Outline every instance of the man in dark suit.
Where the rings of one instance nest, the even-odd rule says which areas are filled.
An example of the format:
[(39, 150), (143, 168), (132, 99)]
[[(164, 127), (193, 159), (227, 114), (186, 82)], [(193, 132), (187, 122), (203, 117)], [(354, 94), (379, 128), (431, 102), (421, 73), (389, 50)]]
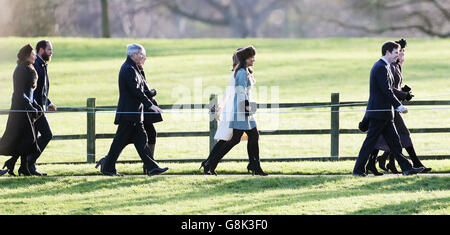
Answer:
[(413, 168), (411, 164), (401, 153), (402, 148), (398, 134), (394, 124), (394, 112), (408, 113), (408, 110), (400, 102), (393, 93), (393, 75), (388, 65), (397, 59), (399, 51), (399, 44), (389, 41), (382, 45), (382, 58), (373, 65), (370, 74), (370, 94), (365, 116), (369, 119), (368, 133), (360, 151), (353, 171), (353, 175), (358, 176), (366, 176), (366, 166), (369, 156), (374, 149), (379, 136), (382, 135), (385, 139), (401, 168), (404, 175), (408, 175), (420, 173), (425, 168)]
[[(51, 42), (47, 40), (42, 40), (37, 43), (36, 47), (37, 57), (34, 64), (34, 67), (37, 72), (38, 76), (37, 86), (34, 92), (34, 98), (39, 105), (43, 108), (44, 112), (49, 111), (56, 111), (57, 107), (50, 100), (48, 95), (49, 93), (49, 80), (47, 71), (48, 61), (50, 63), (53, 52), (53, 48)], [(44, 173), (39, 173), (36, 169), (35, 163), (48, 144), (53, 136), (51, 129), (45, 115), (44, 115), (35, 122), (36, 134), (40, 132), (40, 136), (36, 138), (41, 152), (37, 152), (28, 156), (28, 167), (32, 175), (44, 176), (48, 174)]]
[(149, 176), (163, 173), (169, 168), (160, 168), (157, 164), (151, 157), (151, 150), (149, 149), (147, 135), (143, 125), (144, 117), (144, 109), (146, 112), (151, 111), (161, 113), (161, 109), (152, 103), (150, 99), (145, 94), (145, 81), (138, 67), (145, 56), (145, 50), (140, 44), (132, 44), (127, 46), (127, 58), (125, 62), (122, 66), (119, 75), (119, 99), (114, 124), (118, 125), (117, 131), (107, 156), (103, 158), (97, 163), (96, 168), (100, 165), (102, 174), (112, 176), (121, 176), (115, 168), (115, 164), (122, 150), (130, 143), (134, 143), (136, 149), (144, 164), (144, 170)]

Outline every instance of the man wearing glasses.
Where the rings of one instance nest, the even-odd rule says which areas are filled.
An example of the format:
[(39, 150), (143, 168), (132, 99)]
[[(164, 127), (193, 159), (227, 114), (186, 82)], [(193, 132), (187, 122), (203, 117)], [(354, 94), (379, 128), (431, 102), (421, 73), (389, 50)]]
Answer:
[(145, 81), (138, 67), (146, 56), (145, 48), (141, 45), (137, 44), (131, 44), (127, 46), (127, 59), (120, 69), (119, 78), (119, 99), (114, 124), (119, 125), (107, 156), (99, 160), (96, 167), (101, 166), (101, 171), (103, 175), (114, 176), (121, 176), (117, 171), (115, 167), (116, 162), (121, 152), (128, 144), (133, 143), (138, 153), (144, 164), (144, 170), (150, 176), (160, 174), (168, 170), (168, 168), (160, 168), (156, 162), (151, 157), (151, 151), (148, 146), (147, 141), (147, 136), (143, 125), (144, 117), (144, 112), (152, 111), (158, 113), (163, 112), (160, 108), (153, 104), (149, 98), (144, 94), (145, 86)]

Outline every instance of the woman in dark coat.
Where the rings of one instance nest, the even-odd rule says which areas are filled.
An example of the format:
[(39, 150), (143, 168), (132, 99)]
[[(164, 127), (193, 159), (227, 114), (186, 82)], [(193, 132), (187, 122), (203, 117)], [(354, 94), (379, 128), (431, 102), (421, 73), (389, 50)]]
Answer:
[(11, 156), (13, 157), (4, 163), (3, 169), (7, 166), (7, 170), (2, 171), (3, 174), (8, 173), (14, 176), (14, 167), (19, 155), (21, 158), (21, 164), (18, 170), (19, 175), (31, 175), (27, 165), (27, 156), (30, 154), (40, 150), (37, 144), (34, 123), (42, 114), (42, 108), (33, 100), (33, 92), (36, 87), (37, 79), (37, 74), (33, 66), (36, 55), (32, 46), (29, 44), (21, 48), (17, 56), (18, 60), (13, 76), (13, 83), (14, 89), (10, 111), (5, 131), (0, 141), (0, 155)]

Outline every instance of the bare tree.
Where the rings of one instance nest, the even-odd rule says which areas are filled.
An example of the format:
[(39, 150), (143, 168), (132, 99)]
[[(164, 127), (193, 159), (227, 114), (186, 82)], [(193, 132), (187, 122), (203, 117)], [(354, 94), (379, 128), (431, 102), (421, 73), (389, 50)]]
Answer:
[(55, 14), (56, 10), (61, 4), (61, 2), (56, 0), (45, 0), (35, 1), (17, 0), (15, 1), (11, 1), (11, 9), (9, 26), (12, 30), (12, 34), (20, 36), (32, 36), (53, 35), (57, 35), (56, 18)]
[(258, 37), (258, 31), (268, 18), (269, 15), (275, 10), (286, 7), (293, 0), (196, 0), (198, 1), (190, 0), (165, 0), (164, 3), (172, 12), (192, 20), (199, 21), (211, 25), (226, 27), (231, 29), (233, 36), (238, 37)]
[(446, 0), (402, 0), (398, 1), (382, 0), (361, 1), (353, 0), (349, 3), (350, 7), (363, 14), (372, 17), (372, 22), (375, 22), (375, 26), (368, 26), (364, 24), (348, 23), (350, 22), (334, 17), (323, 17), (323, 18), (340, 26), (346, 28), (359, 30), (371, 34), (379, 34), (390, 31), (415, 30), (425, 35), (446, 38), (450, 37), (450, 1)]

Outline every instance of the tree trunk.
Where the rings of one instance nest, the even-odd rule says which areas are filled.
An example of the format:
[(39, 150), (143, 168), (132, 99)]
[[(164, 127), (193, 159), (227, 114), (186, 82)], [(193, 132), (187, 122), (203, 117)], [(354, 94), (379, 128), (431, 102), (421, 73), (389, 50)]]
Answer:
[(102, 16), (102, 26), (103, 38), (109, 38), (111, 37), (110, 33), (108, 8), (108, 0), (101, 0)]

